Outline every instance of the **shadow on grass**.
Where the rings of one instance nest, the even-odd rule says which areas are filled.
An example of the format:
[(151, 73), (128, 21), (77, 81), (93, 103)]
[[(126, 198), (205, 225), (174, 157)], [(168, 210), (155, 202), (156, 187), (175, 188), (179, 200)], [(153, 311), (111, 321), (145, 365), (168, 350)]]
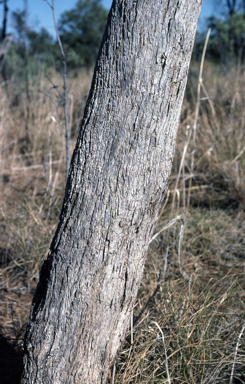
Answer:
[(22, 351), (17, 347), (10, 343), (7, 338), (0, 334), (0, 384), (19, 384), (20, 382), (23, 367), (22, 360)]

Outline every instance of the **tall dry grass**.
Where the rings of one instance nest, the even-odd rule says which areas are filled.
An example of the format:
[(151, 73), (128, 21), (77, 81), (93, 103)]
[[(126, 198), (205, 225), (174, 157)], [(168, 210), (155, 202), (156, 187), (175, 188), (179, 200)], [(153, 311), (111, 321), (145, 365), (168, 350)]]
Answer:
[[(245, 71), (241, 68), (234, 68), (228, 73), (224, 74), (210, 63), (204, 65), (199, 113), (196, 118), (197, 92), (199, 65), (193, 63), (183, 106), (169, 190), (151, 242), (142, 283), (133, 315), (131, 327), (125, 344), (117, 357), (109, 379), (109, 383), (234, 383), (245, 383), (245, 345), (244, 338), (245, 292), (244, 287), (245, 245), (244, 233), (245, 225), (245, 183), (244, 179), (245, 159)], [(27, 114), (27, 100), (15, 84), (1, 84), (0, 89), (1, 112), (0, 117), (0, 187), (1, 194), (0, 211), (0, 289), (0, 329), (9, 344), (21, 353), (23, 335), (32, 295), (37, 282), (40, 265), (46, 254), (57, 224), (59, 214), (56, 207), (61, 207), (64, 192), (65, 168), (65, 143), (59, 128), (54, 103), (44, 94), (52, 91), (50, 82), (43, 74), (30, 84), (31, 104)], [(73, 135), (79, 117), (82, 99), (89, 89), (90, 79), (82, 74), (76, 74), (76, 78), (69, 80), (69, 116)], [(10, 380), (8, 373), (0, 374), (1, 383), (18, 382), (20, 368)], [(53, 82), (62, 88), (62, 78), (54, 72), (51, 76)], [(195, 142), (193, 138), (193, 125), (196, 125)], [(64, 119), (60, 110), (60, 119)]]

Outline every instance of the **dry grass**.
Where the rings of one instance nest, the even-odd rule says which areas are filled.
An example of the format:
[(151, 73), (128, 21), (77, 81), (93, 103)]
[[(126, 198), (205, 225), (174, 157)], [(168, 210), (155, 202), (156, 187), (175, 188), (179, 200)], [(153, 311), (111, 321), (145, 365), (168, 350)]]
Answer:
[[(202, 89), (198, 119), (195, 118), (198, 66), (193, 64), (183, 107), (174, 163), (165, 208), (161, 214), (154, 232), (159, 233), (151, 242), (143, 280), (134, 311), (134, 321), (125, 344), (116, 359), (109, 383), (203, 383), (235, 384), (245, 382), (245, 344), (244, 340), (245, 288), (244, 280), (245, 266), (245, 176), (245, 71), (235, 69), (224, 75), (209, 63), (204, 65), (203, 81), (206, 91)], [(28, 113), (27, 100), (15, 84), (0, 87), (1, 112), (0, 117), (0, 189), (1, 193), (0, 212), (0, 316), (1, 346), (8, 348), (8, 354), (0, 357), (0, 383), (18, 383), (21, 368), (22, 341), (32, 295), (37, 282), (40, 265), (47, 252), (58, 221), (58, 213), (48, 191), (47, 178), (57, 207), (61, 207), (64, 190), (65, 168), (65, 143), (57, 123), (56, 110), (51, 100), (43, 94), (51, 89), (48, 79), (41, 75), (30, 86), (32, 98)], [(83, 97), (89, 88), (90, 79), (79, 73), (69, 82), (69, 114), (71, 125), (71, 133), (75, 131)], [(54, 72), (51, 76), (54, 83), (62, 86), (62, 79)], [(193, 139), (193, 127), (196, 123), (195, 143)], [(11, 374), (11, 367), (12, 362), (17, 369)], [(45, 155), (46, 176), (43, 164)]]
[[(134, 329), (134, 341), (132, 345), (129, 333), (126, 345), (117, 358), (116, 383), (229, 383), (233, 364), (235, 362), (235, 376), (243, 381), (232, 382), (244, 382), (245, 350), (244, 338), (241, 338), (236, 356), (235, 355), (239, 334), (244, 327), (245, 293), (244, 275), (245, 271), (244, 249), (245, 251), (244, 228), (238, 220), (234, 220), (222, 210), (212, 211), (191, 208), (187, 217), (180, 258), (182, 274), (180, 272), (178, 256), (181, 222), (152, 243), (146, 265), (144, 277), (134, 314), (136, 319), (141, 309), (146, 308)], [(158, 229), (166, 225), (166, 220), (160, 220)], [(169, 379), (166, 368), (166, 361), (168, 361)], [(164, 335), (164, 346), (162, 332)]]

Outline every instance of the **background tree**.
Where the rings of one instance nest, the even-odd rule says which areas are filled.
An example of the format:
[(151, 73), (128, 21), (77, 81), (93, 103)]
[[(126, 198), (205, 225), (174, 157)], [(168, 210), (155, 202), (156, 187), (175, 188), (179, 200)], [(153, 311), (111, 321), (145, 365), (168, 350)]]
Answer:
[(208, 25), (212, 30), (209, 48), (209, 55), (216, 59), (220, 59), (225, 66), (233, 64), (238, 61), (240, 62), (244, 60), (245, 50), (245, 16), (243, 12), (237, 12), (232, 8), (223, 18), (215, 17), (214, 16), (208, 19)]
[(240, 12), (244, 12), (245, 10), (245, 0), (215, 0), (215, 4), (216, 12), (217, 13), (223, 16), (227, 16), (227, 14), (230, 18), (234, 13)]
[(174, 151), (179, 118), (187, 77), (201, 0), (147, 0), (141, 3), (130, 0), (114, 0), (111, 9), (99, 54), (79, 136), (72, 160), (60, 221), (50, 249), (49, 255), (42, 268), (39, 284), (33, 300), (25, 341), (24, 370), (22, 384), (33, 383), (106, 383), (110, 365), (125, 337), (143, 272), (149, 241), (168, 182)]
[(35, 31), (29, 28), (28, 27), (27, 34), (29, 54), (30, 56), (35, 58), (35, 60), (40, 60), (43, 62), (47, 61), (48, 63), (53, 62), (54, 64), (54, 59), (56, 55), (57, 57), (56, 51), (57, 49), (55, 44), (54, 39), (50, 34), (45, 28), (41, 28), (40, 31)]
[[(9, 66), (12, 66), (12, 71), (17, 81), (25, 80), (29, 87), (29, 77), (36, 76), (40, 72), (42, 63), (52, 64), (54, 65), (57, 54), (57, 48), (53, 38), (44, 27), (40, 31), (36, 31), (31, 28), (28, 23), (28, 10), (27, 3), (22, 10), (18, 10), (12, 13), (12, 26), (14, 30), (14, 42), (12, 50), (10, 53), (8, 62)], [(16, 66), (15, 60), (19, 63)]]
[(7, 0), (2, 0), (1, 2), (0, 0), (0, 4), (3, 4), (4, 6), (4, 10), (3, 14), (4, 14), (3, 18), (2, 35), (2, 39), (3, 41), (6, 36), (7, 25), (8, 11), (9, 10), (7, 4)]
[[(11, 78), (21, 86), (21, 92), (29, 92), (29, 77), (35, 78), (42, 72), (46, 72), (52, 67), (60, 70), (61, 65), (59, 49), (53, 38), (45, 28), (41, 28), (41, 30), (35, 30), (28, 25), (28, 11), (27, 2), (24, 2), (24, 8), (17, 10), (11, 14), (12, 26), (14, 30), (14, 41), (7, 57), (6, 74), (5, 81)], [(102, 5), (100, 0), (79, 0), (75, 8), (62, 14), (59, 23), (59, 28), (61, 35), (62, 42), (64, 45), (67, 64), (69, 69), (75, 69), (84, 67), (88, 70), (94, 66), (99, 47), (106, 23), (108, 13)]]
[(8, 12), (9, 10), (7, 4), (7, 0), (2, 0), (1, 2), (0, 0), (0, 4), (3, 4), (4, 8), (3, 16), (2, 33), (2, 37), (0, 45), (0, 72), (2, 75), (4, 79), (5, 77), (5, 73), (4, 69), (5, 59), (6, 55), (12, 40), (12, 35), (7, 35), (7, 26)]
[[(228, 68), (232, 65), (243, 61), (245, 57), (245, 0), (223, 0), (215, 2), (215, 14), (206, 20), (207, 28), (211, 28), (211, 34), (207, 52), (207, 58), (217, 63), (222, 63), (224, 68)], [(196, 42), (194, 52), (194, 57), (200, 59), (201, 53), (201, 47), (203, 44), (205, 39), (206, 31), (203, 33), (199, 33)]]
[(28, 15), (27, 6), (27, 1), (24, 1), (24, 6), (23, 10), (19, 10), (15, 12), (13, 12), (12, 17), (12, 22), (16, 32), (17, 36), (16, 52), (20, 60), (18, 64), (19, 70), (23, 73), (24, 81), (24, 88), (27, 101), (26, 115), (25, 120), (25, 127), (26, 135), (25, 140), (26, 144), (24, 150), (28, 152), (32, 150), (31, 143), (29, 125), (29, 121), (30, 111), (29, 107), (30, 103), (29, 75), (28, 64), (28, 58), (27, 35), (27, 19)]
[(101, 0), (79, 0), (76, 4), (75, 8), (63, 13), (59, 21), (59, 30), (63, 44), (67, 46), (67, 62), (70, 67), (78, 67), (85, 66), (88, 71), (93, 65), (94, 65), (107, 19), (108, 13), (101, 3)]

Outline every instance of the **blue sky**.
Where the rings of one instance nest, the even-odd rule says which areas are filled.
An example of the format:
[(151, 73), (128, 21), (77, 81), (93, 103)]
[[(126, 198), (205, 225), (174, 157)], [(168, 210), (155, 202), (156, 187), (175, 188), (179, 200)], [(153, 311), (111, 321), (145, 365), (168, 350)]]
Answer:
[[(27, 0), (29, 15), (29, 24), (33, 29), (37, 30), (44, 26), (52, 35), (56, 35), (55, 34), (53, 23), (52, 13), (50, 8), (45, 0)], [(56, 16), (59, 20), (59, 16), (65, 11), (70, 9), (74, 7), (77, 1), (78, 0), (55, 0), (55, 4)], [(201, 28), (203, 24), (204, 19), (212, 14), (214, 10), (214, 0), (203, 0), (203, 3), (199, 23), (199, 28)], [(24, 1), (20, 0), (9, 0), (8, 3), (10, 13), (17, 10), (23, 8)], [(111, 0), (102, 0), (104, 7), (109, 10), (112, 2)], [(0, 25), (2, 24), (3, 12), (3, 6), (4, 5), (0, 4)], [(7, 33), (11, 32), (11, 21), (9, 17), (9, 22), (7, 28)]]

